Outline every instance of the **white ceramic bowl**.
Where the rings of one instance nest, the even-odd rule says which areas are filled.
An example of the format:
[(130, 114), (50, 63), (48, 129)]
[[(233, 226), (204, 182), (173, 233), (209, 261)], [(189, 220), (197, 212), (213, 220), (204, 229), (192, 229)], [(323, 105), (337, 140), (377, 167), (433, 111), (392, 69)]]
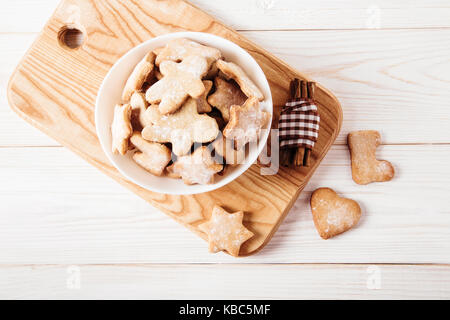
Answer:
[(111, 148), (112, 143), (111, 126), (113, 120), (114, 106), (121, 102), (121, 94), (127, 79), (138, 62), (149, 52), (156, 48), (164, 46), (171, 40), (175, 38), (186, 38), (219, 49), (227, 61), (236, 63), (247, 73), (264, 94), (265, 98), (260, 107), (272, 115), (273, 109), (271, 91), (267, 80), (262, 70), (255, 60), (244, 50), (235, 44), (220, 37), (205, 33), (184, 32), (182, 33), (174, 33), (158, 37), (145, 42), (134, 48), (117, 61), (105, 78), (98, 93), (95, 112), (96, 130), (103, 149), (109, 159), (123, 175), (136, 184), (144, 188), (158, 193), (182, 195), (195, 194), (212, 191), (226, 185), (244, 173), (257, 159), (268, 139), (269, 130), (264, 130), (257, 148), (252, 148), (248, 154), (246, 162), (227, 171), (224, 176), (216, 176), (215, 184), (207, 185), (185, 185), (181, 179), (173, 179), (165, 177), (156, 177), (149, 173), (139, 166), (132, 160), (130, 151), (126, 156), (112, 154)]

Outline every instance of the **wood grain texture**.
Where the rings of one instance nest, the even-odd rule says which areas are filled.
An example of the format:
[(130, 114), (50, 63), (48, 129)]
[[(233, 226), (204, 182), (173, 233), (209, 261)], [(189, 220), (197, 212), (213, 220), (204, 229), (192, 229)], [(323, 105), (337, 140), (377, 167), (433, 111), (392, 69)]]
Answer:
[[(248, 258), (237, 260), (222, 254), (212, 255), (208, 253), (206, 244), (141, 199), (112, 181), (90, 165), (63, 148), (18, 148), (0, 149), (0, 175), (5, 182), (0, 185), (0, 264), (79, 264), (144, 263), (383, 263), (437, 263), (450, 264), (450, 209), (448, 202), (450, 171), (444, 159), (450, 158), (450, 145), (422, 145), (400, 146), (380, 146), (378, 157), (392, 162), (397, 170), (396, 178), (388, 183), (374, 184), (362, 187), (355, 184), (351, 178), (349, 152), (345, 146), (334, 146), (319, 168), (268, 246), (258, 254)], [(363, 217), (358, 227), (336, 238), (326, 241), (319, 237), (313, 223), (309, 203), (311, 192), (320, 187), (331, 187), (344, 196), (357, 200), (363, 209)]]
[[(202, 0), (190, 0), (193, 4), (205, 10), (225, 23), (238, 30), (282, 30), (331, 29), (355, 29), (374, 28), (378, 27), (383, 29), (402, 28), (450, 28), (450, 8), (447, 0), (398, 0), (394, 1), (384, 0), (359, 0), (342, 0), (338, 2), (331, 0), (306, 1), (302, 0), (253, 0), (249, 1), (235, 0), (218, 1)], [(59, 2), (59, 0), (22, 0), (18, 1), (3, 1), (2, 6), (3, 18), (0, 22), (0, 32), (38, 32), (42, 29), (45, 19), (51, 15)], [(17, 23), (16, 14), (21, 12), (22, 23)]]
[[(25, 52), (32, 44), (36, 37), (36, 34), (0, 34), (0, 45), (3, 49), (0, 52), (0, 125), (1, 130), (0, 139), (0, 147), (11, 146), (42, 146), (59, 145), (57, 142), (32, 127), (21, 119), (8, 107), (7, 96), (6, 94), (8, 81)], [(4, 17), (1, 14), (0, 20)]]
[[(102, 151), (95, 132), (94, 109), (96, 94), (103, 78), (113, 63), (128, 50), (145, 40), (161, 34), (185, 30), (208, 32), (224, 37), (236, 43), (251, 53), (260, 64), (269, 80), (274, 100), (275, 111), (274, 118), (278, 117), (281, 107), (287, 99), (290, 80), (295, 77), (307, 79), (279, 60), (206, 14), (181, 0), (153, 1), (122, 1), (64, 0), (61, 4), (19, 66), (11, 79), (8, 90), (8, 98), (13, 109), (26, 120), (78, 154), (92, 164), (203, 238), (207, 237), (197, 229), (198, 225), (208, 218), (214, 205), (221, 205), (232, 211), (246, 211), (245, 225), (256, 235), (241, 247), (241, 256), (253, 254), (267, 244), (315, 170), (337, 137), (342, 123), (342, 114), (339, 103), (326, 89), (319, 87), (316, 96), (322, 121), (318, 141), (312, 155), (311, 167), (297, 170), (283, 169), (276, 175), (266, 176), (260, 175), (260, 167), (255, 165), (235, 181), (215, 192), (193, 196), (168, 196), (149, 192), (125, 180), (108, 162)], [(58, 34), (67, 26), (75, 25), (85, 32), (86, 40), (82, 47), (77, 50), (71, 50), (58, 43)]]
[[(450, 266), (428, 265), (411, 266), (407, 265), (269, 265), (262, 266), (244, 265), (225, 266), (221, 265), (135, 265), (35, 266), (0, 266), (0, 298), (17, 299), (174, 299), (192, 299), (193, 294), (199, 299), (324, 299), (450, 299)], [(80, 275), (79, 289), (75, 289), (73, 279), (74, 272)], [(192, 276), (198, 272), (201, 276)]]

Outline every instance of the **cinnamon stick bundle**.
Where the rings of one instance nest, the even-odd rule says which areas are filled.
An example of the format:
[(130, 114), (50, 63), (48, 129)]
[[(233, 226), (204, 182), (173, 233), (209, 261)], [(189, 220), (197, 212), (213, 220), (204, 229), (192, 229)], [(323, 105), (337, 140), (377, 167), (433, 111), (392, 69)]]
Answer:
[[(281, 165), (286, 166), (309, 167), (310, 165), (311, 149), (304, 147), (299, 147), (295, 148), (285, 148), (280, 151), (280, 161)], [(301, 100), (313, 100), (315, 92), (315, 83), (296, 79), (291, 82), (290, 86), (291, 98), (290, 102), (295, 102)]]

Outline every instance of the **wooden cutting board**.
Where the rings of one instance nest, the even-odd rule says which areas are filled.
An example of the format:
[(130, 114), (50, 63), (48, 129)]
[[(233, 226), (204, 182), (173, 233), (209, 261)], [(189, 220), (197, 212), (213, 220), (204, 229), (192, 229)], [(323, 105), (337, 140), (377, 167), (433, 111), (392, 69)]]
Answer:
[[(267, 244), (313, 174), (335, 140), (340, 130), (343, 116), (339, 101), (328, 91), (319, 85), (316, 97), (322, 121), (318, 142), (312, 154), (312, 162), (310, 168), (292, 169), (281, 168), (275, 176), (261, 176), (259, 165), (254, 165), (243, 175), (235, 181), (217, 191), (193, 196), (173, 196), (154, 193), (141, 188), (125, 179), (108, 161), (102, 150), (96, 135), (94, 119), (94, 108), (97, 91), (111, 66), (126, 52), (143, 41), (167, 33), (183, 31), (207, 32), (229, 39), (248, 51), (258, 62), (268, 78), (272, 90), (276, 125), (283, 104), (287, 101), (289, 84), (294, 77), (311, 80), (201, 10), (182, 0), (63, 0), (21, 62), (12, 76), (8, 88), (8, 97), (11, 108), (27, 121), (79, 155), (93, 165), (204, 239), (205, 235), (198, 230), (197, 226), (209, 218), (211, 210), (215, 204), (223, 206), (229, 211), (243, 210), (245, 214), (245, 225), (256, 235), (241, 247), (241, 256), (253, 255)], [(75, 28), (84, 34), (84, 41), (79, 48), (69, 48), (63, 39), (69, 38)]]

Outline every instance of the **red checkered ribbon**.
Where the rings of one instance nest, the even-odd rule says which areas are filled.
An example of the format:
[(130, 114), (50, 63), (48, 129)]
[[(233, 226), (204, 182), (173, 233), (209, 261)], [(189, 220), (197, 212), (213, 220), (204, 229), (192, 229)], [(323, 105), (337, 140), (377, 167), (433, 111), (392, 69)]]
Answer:
[(302, 99), (300, 100), (288, 102), (283, 109), (280, 117), (279, 124), (280, 148), (303, 148), (312, 149), (317, 141), (319, 132), (320, 118), (317, 107), (314, 102), (314, 100), (308, 99)]

